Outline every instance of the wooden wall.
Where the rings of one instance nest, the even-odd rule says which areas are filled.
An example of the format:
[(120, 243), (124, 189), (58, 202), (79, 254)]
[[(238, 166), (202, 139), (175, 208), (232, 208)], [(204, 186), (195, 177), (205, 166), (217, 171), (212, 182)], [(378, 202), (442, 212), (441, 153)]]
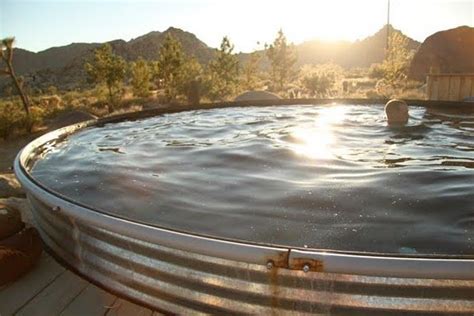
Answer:
[(427, 96), (428, 100), (457, 101), (462, 101), (465, 97), (474, 96), (474, 74), (430, 74), (427, 78)]

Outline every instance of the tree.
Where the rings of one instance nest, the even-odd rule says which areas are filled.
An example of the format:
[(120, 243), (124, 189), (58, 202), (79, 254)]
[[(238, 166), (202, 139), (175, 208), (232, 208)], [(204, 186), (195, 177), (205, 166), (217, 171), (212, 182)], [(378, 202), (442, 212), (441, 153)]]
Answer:
[(212, 100), (222, 100), (235, 92), (238, 86), (239, 62), (237, 58), (233, 53), (234, 46), (231, 43), (228, 37), (224, 37), (217, 53), (216, 59), (215, 59), (209, 63), (209, 75), (210, 79), (209, 96)]
[(406, 72), (413, 56), (413, 52), (408, 49), (408, 38), (403, 36), (400, 32), (392, 32), (389, 38), (389, 46), (387, 51), (386, 56), (382, 64), (382, 67), (384, 75), (383, 77), (387, 85), (395, 86), (399, 81), (406, 79)]
[(277, 37), (272, 44), (268, 46), (266, 50), (266, 54), (270, 61), (271, 65), (271, 73), (273, 82), (276, 86), (277, 90), (281, 91), (284, 87), (290, 80), (294, 73), (294, 67), (296, 63), (297, 59), (295, 50), (293, 44), (289, 45), (285, 36), (281, 28), (278, 33)]
[(140, 57), (139, 59), (131, 64), (131, 77), (132, 90), (134, 95), (140, 97), (146, 97), (150, 95), (150, 86), (151, 82), (150, 82), (152, 74), (150, 67), (144, 59)]
[(261, 56), (259, 52), (254, 52), (250, 54), (249, 58), (243, 67), (241, 84), (244, 90), (253, 90), (258, 88), (258, 83), (259, 65), (261, 60)]
[(106, 44), (95, 50), (94, 57), (94, 61), (91, 63), (86, 63), (85, 68), (88, 75), (88, 80), (96, 84), (105, 84), (108, 90), (109, 100), (108, 109), (109, 113), (113, 112), (114, 106), (118, 100), (121, 94), (121, 86), (126, 74), (126, 63), (124, 59), (112, 52), (112, 47), (108, 44)]
[(177, 81), (177, 89), (178, 93), (184, 95), (187, 99), (189, 104), (194, 105), (199, 104), (202, 91), (203, 87), (203, 82), (202, 77), (203, 71), (202, 67), (199, 63), (195, 58), (187, 58), (184, 63), (179, 74)]
[(170, 34), (168, 34), (160, 48), (160, 55), (156, 65), (157, 69), (157, 77), (160, 79), (165, 90), (165, 95), (169, 101), (174, 100), (178, 94), (178, 89), (177, 89), (181, 73), (183, 70), (183, 66), (185, 63), (185, 57), (180, 43)]
[(27, 121), (26, 124), (27, 131), (30, 132), (32, 127), (31, 124), (30, 105), (30, 101), (27, 95), (23, 89), (23, 81), (20, 82), (19, 78), (16, 75), (13, 66), (13, 48), (14, 38), (4, 38), (0, 44), (0, 58), (5, 64), (7, 68), (0, 70), (0, 74), (8, 75), (10, 76), (17, 91), (20, 96), (26, 116)]

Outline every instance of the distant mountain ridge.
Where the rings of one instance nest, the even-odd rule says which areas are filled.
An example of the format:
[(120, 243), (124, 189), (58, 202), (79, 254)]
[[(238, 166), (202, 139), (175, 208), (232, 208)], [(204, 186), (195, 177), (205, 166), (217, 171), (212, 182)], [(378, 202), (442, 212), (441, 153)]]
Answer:
[[(18, 74), (26, 76), (30, 86), (34, 87), (43, 88), (53, 85), (63, 89), (71, 89), (85, 85), (85, 78), (84, 63), (93, 58), (93, 51), (102, 43), (73, 43), (65, 46), (50, 48), (37, 53), (18, 48), (14, 51), (14, 66)], [(308, 41), (296, 46), (299, 65), (333, 62), (344, 67), (367, 67), (374, 63), (378, 63), (383, 60), (387, 33), (386, 27), (390, 27), (390, 32), (401, 32), (388, 25), (384, 27), (373, 35), (357, 42), (340, 42)], [(200, 63), (206, 64), (214, 57), (216, 49), (208, 46), (193, 34), (171, 26), (165, 32), (153, 31), (129, 41), (117, 40), (106, 42), (111, 45), (115, 53), (121, 56), (128, 61), (133, 61), (140, 57), (150, 60), (156, 60), (159, 55), (159, 50), (167, 34), (174, 36), (182, 45), (184, 52), (188, 55), (195, 56)], [(420, 43), (409, 38), (408, 39), (410, 49), (417, 49)], [(241, 52), (238, 56), (240, 61), (245, 62), (250, 54)]]
[[(200, 40), (194, 34), (171, 27), (163, 32), (154, 31), (133, 39), (128, 42), (120, 39), (107, 42), (111, 45), (115, 53), (119, 54), (128, 61), (135, 60), (140, 56), (149, 60), (157, 59), (159, 54), (159, 49), (167, 34), (171, 34), (181, 42), (184, 51), (189, 54), (193, 54), (201, 62), (208, 62), (213, 56), (213, 50)], [(19, 48), (14, 51), (14, 66), (18, 74), (31, 73), (49, 68), (56, 69), (65, 67), (76, 61), (76, 59), (87, 59), (91, 57), (95, 49), (104, 43), (73, 43), (65, 46), (51, 48), (35, 53)]]
[(356, 67), (368, 67), (374, 63), (379, 63), (383, 61), (385, 53), (387, 38), (387, 26), (390, 33), (396, 32), (408, 39), (407, 47), (410, 51), (418, 49), (420, 43), (406, 36), (399, 30), (394, 29), (391, 25), (386, 25), (373, 35), (361, 40), (353, 42), (343, 41), (335, 42), (313, 41), (305, 42), (297, 46), (298, 58), (298, 63), (302, 65), (305, 64), (315, 64), (320, 63), (333, 62), (347, 68)]

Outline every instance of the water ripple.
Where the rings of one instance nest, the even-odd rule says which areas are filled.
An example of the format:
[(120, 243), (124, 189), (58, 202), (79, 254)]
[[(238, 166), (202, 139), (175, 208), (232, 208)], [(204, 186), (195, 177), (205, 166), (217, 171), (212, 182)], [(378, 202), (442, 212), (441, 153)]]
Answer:
[(412, 118), (405, 128), (391, 128), (386, 125), (382, 106), (306, 106), (297, 106), (234, 108), (195, 111), (166, 115), (137, 121), (116, 123), (82, 130), (60, 142), (46, 145), (32, 171), (34, 177), (52, 189), (99, 210), (159, 226), (224, 238), (297, 247), (384, 253), (458, 255), (473, 255), (474, 227), (474, 117), (449, 116), (425, 112), (424, 108), (411, 108)]

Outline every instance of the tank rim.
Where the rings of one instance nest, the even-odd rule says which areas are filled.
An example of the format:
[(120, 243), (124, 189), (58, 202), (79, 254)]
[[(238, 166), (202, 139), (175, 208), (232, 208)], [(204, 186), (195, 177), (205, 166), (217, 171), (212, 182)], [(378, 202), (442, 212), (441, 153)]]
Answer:
[[(171, 113), (218, 108), (279, 105), (314, 104), (372, 104), (383, 105), (383, 100), (351, 99), (338, 100), (334, 99), (323, 100), (305, 99), (282, 99), (276, 100), (233, 102), (195, 106), (153, 109), (118, 115), (67, 126), (47, 133), (37, 138), (25, 146), (17, 155), (14, 162), (14, 173), (29, 197), (34, 197), (50, 207), (51, 212), (62, 212), (67, 216), (84, 223), (122, 234), (126, 232), (134, 238), (154, 242), (172, 248), (230, 260), (296, 270), (388, 277), (443, 279), (474, 280), (474, 255), (456, 255), (448, 256), (430, 255), (390, 254), (355, 252), (321, 249), (306, 249), (284, 246), (259, 244), (207, 236), (165, 228), (108, 214), (83, 205), (45, 187), (36, 181), (27, 170), (32, 160), (38, 153), (38, 148), (42, 145), (60, 140), (77, 131), (89, 127), (129, 120), (133, 120)], [(452, 108), (463, 107), (474, 110), (474, 103), (460, 102), (446, 102), (441, 103)], [(434, 102), (416, 100), (406, 102), (410, 105), (438, 107), (442, 104), (438, 101)]]

